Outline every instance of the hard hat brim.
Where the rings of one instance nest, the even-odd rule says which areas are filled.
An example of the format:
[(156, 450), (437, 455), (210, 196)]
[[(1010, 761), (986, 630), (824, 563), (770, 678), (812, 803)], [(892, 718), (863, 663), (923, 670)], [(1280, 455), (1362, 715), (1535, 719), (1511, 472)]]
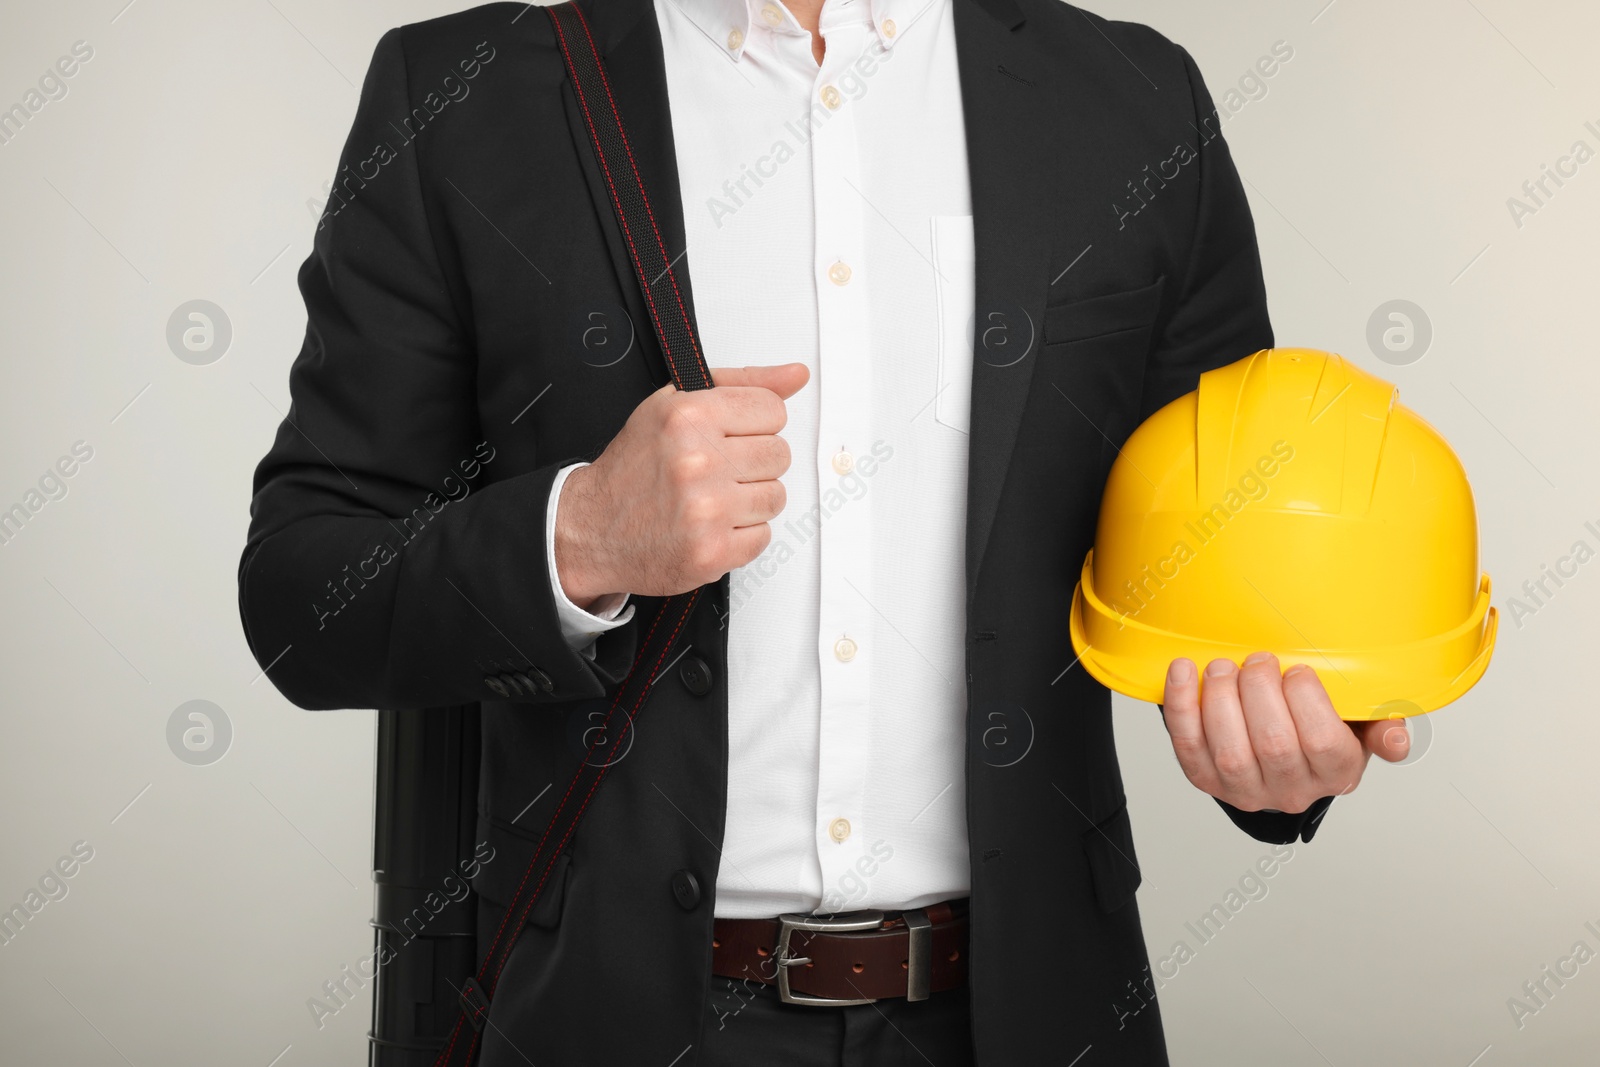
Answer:
[(1451, 631), (1417, 642), (1372, 649), (1258, 648), (1191, 637), (1154, 628), (1106, 605), (1094, 594), (1093, 549), (1088, 553), (1073, 599), (1070, 618), (1071, 641), (1081, 664), (1097, 681), (1116, 692), (1151, 703), (1163, 702), (1166, 672), (1173, 659), (1187, 656), (1203, 670), (1205, 664), (1217, 658), (1240, 662), (1252, 652), (1270, 651), (1286, 666), (1302, 662), (1314, 667), (1340, 717), (1351, 722), (1411, 716), (1439, 709), (1461, 696), (1479, 680), (1489, 664), (1497, 632), (1497, 612), (1490, 602), (1490, 576), (1483, 574), (1471, 614)]

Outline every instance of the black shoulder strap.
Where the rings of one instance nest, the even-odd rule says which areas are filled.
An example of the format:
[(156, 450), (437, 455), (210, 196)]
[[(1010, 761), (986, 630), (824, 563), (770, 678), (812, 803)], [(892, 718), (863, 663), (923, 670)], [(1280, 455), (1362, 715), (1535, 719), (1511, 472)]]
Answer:
[[(546, 7), (613, 204), (658, 339), (674, 384), (684, 390), (711, 388), (712, 379), (676, 275), (645, 190), (601, 59), (587, 20), (575, 2)], [(499, 976), (544, 886), (648, 697), (702, 591), (698, 589), (665, 599), (649, 624), (629, 674), (620, 685), (587, 755), (564, 790), (477, 974), (458, 988), (463, 1010), (434, 1067), (467, 1067), (474, 1062)]]
[(603, 63), (585, 17), (576, 3), (568, 2), (545, 8), (551, 21), (620, 226), (672, 379), (680, 390), (708, 389), (712, 383), (673, 265), (642, 182)]

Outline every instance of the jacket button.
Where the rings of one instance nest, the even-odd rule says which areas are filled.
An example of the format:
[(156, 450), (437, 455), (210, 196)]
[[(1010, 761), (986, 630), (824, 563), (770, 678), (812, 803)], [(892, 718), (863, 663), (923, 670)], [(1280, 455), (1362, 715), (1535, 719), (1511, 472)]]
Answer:
[(687, 690), (694, 695), (703, 696), (710, 692), (714, 684), (712, 669), (704, 659), (694, 654), (689, 654), (684, 656), (679, 668), (680, 679)]
[(487, 676), (484, 680), (487, 687), (502, 698), (508, 697), (510, 694), (508, 689), (504, 683), (498, 678), (493, 676)]
[(699, 883), (693, 873), (686, 869), (680, 869), (671, 876), (671, 886), (673, 894), (679, 905), (686, 911), (695, 909), (701, 898)]

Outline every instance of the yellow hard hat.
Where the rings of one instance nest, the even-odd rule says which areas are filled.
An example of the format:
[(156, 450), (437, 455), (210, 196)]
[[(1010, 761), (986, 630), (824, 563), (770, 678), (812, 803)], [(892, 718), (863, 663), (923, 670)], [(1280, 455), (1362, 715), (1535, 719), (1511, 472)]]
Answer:
[(1383, 719), (1435, 710), (1462, 695), (1482, 676), (1492, 654), (1497, 622), (1487, 573), (1480, 576), (1475, 506), (1461, 462), (1437, 431), (1397, 401), (1398, 389), (1334, 354), (1304, 349), (1272, 349), (1202, 375), (1198, 389), (1166, 405), (1135, 430), (1112, 467), (1104, 494), (1094, 547), (1086, 557), (1071, 612), (1071, 640), (1083, 666), (1103, 685), (1137, 699), (1161, 702), (1167, 668), (1174, 658), (1241, 660), (1254, 651), (1273, 651), (1286, 666), (1300, 661), (1315, 668), (1342, 719)]

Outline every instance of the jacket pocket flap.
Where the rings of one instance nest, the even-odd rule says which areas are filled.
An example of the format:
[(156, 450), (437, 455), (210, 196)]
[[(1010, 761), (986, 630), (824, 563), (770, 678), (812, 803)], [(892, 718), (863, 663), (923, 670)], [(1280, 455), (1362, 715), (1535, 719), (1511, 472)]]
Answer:
[(1128, 810), (1125, 802), (1110, 816), (1083, 833), (1083, 845), (1091, 871), (1096, 898), (1102, 910), (1108, 912), (1114, 911), (1130, 901), (1143, 879), (1136, 859)]
[(559, 923), (570, 874), (570, 854), (559, 854), (552, 865), (543, 860), (531, 872), (528, 868), (538, 842), (504, 830), (501, 826), (491, 823), (488, 840), (495, 850), (492, 859), (482, 863), (472, 887), (486, 901), (501, 908), (509, 907), (515, 897), (519, 913), (537, 888), (537, 900), (528, 918), (529, 924), (551, 929)]
[(1159, 309), (1165, 280), (1164, 275), (1150, 285), (1141, 288), (1119, 292), (1048, 306), (1045, 311), (1044, 342), (1050, 344), (1079, 340), (1146, 326), (1154, 320)]

